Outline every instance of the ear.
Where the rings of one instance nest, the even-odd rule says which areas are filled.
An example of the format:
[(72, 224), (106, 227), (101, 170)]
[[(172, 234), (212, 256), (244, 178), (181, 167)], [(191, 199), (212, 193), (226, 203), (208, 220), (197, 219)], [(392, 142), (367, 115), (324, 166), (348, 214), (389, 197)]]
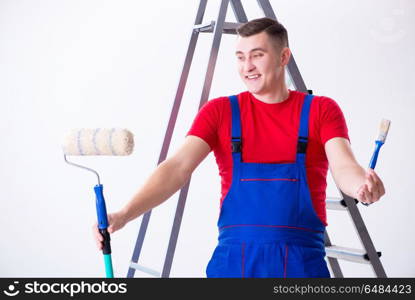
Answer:
[(291, 52), (289, 48), (288, 47), (284, 47), (281, 51), (280, 61), (282, 66), (283, 66), (287, 65), (291, 56)]

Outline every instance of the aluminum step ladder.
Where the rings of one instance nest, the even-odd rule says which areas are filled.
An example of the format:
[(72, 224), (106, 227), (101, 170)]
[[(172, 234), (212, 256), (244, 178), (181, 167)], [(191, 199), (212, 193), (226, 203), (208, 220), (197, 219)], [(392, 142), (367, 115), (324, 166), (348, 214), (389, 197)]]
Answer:
[[(199, 6), (191, 35), (171, 113), (157, 165), (166, 159), (189, 73), (199, 33), (213, 33), (213, 39), (202, 92), (199, 105), (199, 110), (208, 99), (221, 40), (222, 34), (236, 34), (236, 28), (249, 21), (240, 0), (221, 0), (219, 11), (216, 20), (204, 23), (203, 20), (208, 0), (200, 0)], [(379, 258), (381, 253), (376, 251), (356, 204), (358, 201), (342, 193), (343, 198), (327, 198), (327, 208), (331, 209), (348, 211), (351, 217), (365, 250), (354, 249), (332, 245), (326, 230), (325, 235), (326, 254), (334, 277), (343, 277), (338, 260), (341, 259), (360, 263), (371, 264), (377, 277), (387, 277)], [(190, 183), (190, 178), (180, 192), (162, 271), (155, 270), (138, 263), (151, 215), (151, 210), (144, 214), (142, 220), (127, 275), (129, 278), (134, 277), (135, 271), (139, 270), (156, 277), (169, 277), (183, 214)], [(287, 73), (295, 89), (302, 92), (313, 93), (307, 89), (292, 54), (287, 69)], [(258, 4), (265, 16), (277, 20), (269, 0), (257, 0)], [(230, 3), (237, 22), (225, 22), (226, 14)]]

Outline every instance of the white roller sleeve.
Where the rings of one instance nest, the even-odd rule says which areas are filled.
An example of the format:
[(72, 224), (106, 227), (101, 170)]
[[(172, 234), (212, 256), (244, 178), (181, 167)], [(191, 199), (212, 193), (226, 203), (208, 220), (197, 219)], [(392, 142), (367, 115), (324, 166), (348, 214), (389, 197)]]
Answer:
[(134, 137), (132, 133), (125, 129), (114, 128), (110, 129), (100, 128), (91, 129), (85, 128), (73, 129), (65, 136), (63, 143), (63, 150), (66, 155), (102, 155), (119, 156), (128, 155), (132, 153), (134, 146)]

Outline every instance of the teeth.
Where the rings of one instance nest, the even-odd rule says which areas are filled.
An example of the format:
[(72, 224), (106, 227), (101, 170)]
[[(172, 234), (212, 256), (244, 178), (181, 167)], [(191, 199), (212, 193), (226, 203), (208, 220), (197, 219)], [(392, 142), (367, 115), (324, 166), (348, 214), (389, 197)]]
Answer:
[(247, 78), (250, 79), (258, 78), (260, 76), (258, 75), (248, 75)]

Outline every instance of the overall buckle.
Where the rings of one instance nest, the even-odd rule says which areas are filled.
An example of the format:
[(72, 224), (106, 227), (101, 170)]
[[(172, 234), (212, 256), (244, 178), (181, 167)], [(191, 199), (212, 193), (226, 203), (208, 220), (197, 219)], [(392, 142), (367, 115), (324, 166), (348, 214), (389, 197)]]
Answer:
[(242, 143), (240, 139), (241, 138), (232, 138), (231, 145), (232, 149), (232, 153), (242, 152), (241, 151), (242, 147)]
[(307, 137), (301, 137), (301, 135), (298, 139), (297, 148), (297, 153), (306, 153), (306, 151), (308, 139)]

